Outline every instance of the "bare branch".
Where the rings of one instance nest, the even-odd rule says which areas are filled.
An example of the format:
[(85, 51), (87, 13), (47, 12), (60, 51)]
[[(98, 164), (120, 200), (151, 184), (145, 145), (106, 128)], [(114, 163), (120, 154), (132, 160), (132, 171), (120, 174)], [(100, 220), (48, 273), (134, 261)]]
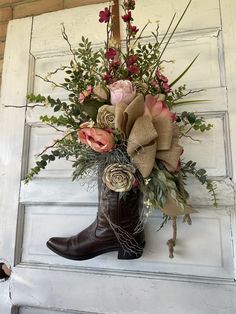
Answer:
[(53, 125), (49, 123), (45, 124), (53, 128), (54, 129), (59, 132), (63, 132), (63, 133), (66, 131), (62, 130), (59, 129)]
[(78, 131), (71, 131), (73, 132), (68, 133), (60, 139), (55, 140), (55, 141), (52, 145), (48, 146), (40, 153), (36, 155), (36, 157), (40, 157), (42, 155), (49, 149), (55, 147), (58, 143), (62, 142), (65, 138)]
[(61, 84), (58, 84), (53, 81), (48, 79), (49, 78), (45, 78), (39, 75), (36, 75), (36, 77), (38, 77), (44, 81), (44, 82), (53, 84), (55, 87), (62, 88), (68, 91), (70, 91), (70, 90)]
[(79, 66), (78, 61), (77, 62), (76, 57), (74, 51), (70, 42), (67, 34), (65, 28), (64, 24), (62, 22), (62, 35), (65, 40), (69, 46), (69, 48), (73, 56), (73, 58), (75, 62), (77, 65), (78, 66)]

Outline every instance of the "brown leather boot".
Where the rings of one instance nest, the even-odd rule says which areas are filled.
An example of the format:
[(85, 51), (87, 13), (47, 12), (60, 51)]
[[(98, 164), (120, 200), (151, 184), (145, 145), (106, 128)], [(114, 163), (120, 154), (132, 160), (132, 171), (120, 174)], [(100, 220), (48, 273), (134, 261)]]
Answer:
[(52, 237), (47, 243), (48, 248), (62, 257), (74, 260), (84, 260), (92, 258), (101, 254), (113, 251), (118, 251), (118, 259), (133, 259), (141, 257), (142, 255), (144, 244), (144, 231), (135, 232), (137, 226), (140, 220), (140, 210), (142, 199), (141, 193), (138, 189), (134, 189), (128, 192), (125, 199), (120, 197), (120, 194), (107, 188), (105, 184), (99, 182), (99, 202), (97, 218), (91, 225), (78, 234), (74, 236), (66, 238), (60, 238)]

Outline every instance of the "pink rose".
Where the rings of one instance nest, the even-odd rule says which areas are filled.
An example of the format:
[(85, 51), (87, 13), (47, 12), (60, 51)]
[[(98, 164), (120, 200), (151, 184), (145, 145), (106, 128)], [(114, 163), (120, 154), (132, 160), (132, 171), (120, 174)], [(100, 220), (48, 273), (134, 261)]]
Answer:
[(77, 131), (77, 135), (80, 141), (84, 144), (90, 147), (95, 151), (99, 152), (100, 153), (104, 153), (108, 152), (112, 150), (114, 146), (114, 141), (112, 133), (106, 130), (97, 128), (92, 128), (84, 127), (86, 128), (82, 128)]
[(145, 99), (145, 110), (144, 114), (147, 115), (155, 121), (158, 118), (162, 117), (166, 117), (172, 120), (173, 121), (175, 121), (175, 114), (172, 113), (167, 106), (164, 101), (158, 100), (153, 96), (151, 95), (147, 95)]
[(108, 86), (110, 90), (111, 98), (110, 100), (112, 105), (115, 105), (121, 102), (122, 102), (128, 105), (134, 99), (136, 95), (136, 91), (132, 84), (129, 80), (120, 80)]

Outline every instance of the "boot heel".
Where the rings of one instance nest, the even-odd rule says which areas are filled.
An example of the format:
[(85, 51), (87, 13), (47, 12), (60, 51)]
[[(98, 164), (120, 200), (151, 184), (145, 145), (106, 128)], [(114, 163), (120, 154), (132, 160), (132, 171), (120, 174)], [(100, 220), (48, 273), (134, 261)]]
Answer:
[(125, 252), (122, 248), (120, 249), (119, 249), (118, 253), (118, 257), (116, 258), (120, 259), (127, 260), (140, 258), (141, 257), (143, 252), (133, 253), (135, 252)]

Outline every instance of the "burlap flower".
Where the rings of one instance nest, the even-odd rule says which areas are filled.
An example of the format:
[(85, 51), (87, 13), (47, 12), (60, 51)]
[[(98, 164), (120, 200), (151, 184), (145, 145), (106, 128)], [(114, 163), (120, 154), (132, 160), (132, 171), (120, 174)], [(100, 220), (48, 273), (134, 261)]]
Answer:
[(104, 105), (99, 108), (97, 116), (97, 123), (98, 127), (103, 128), (114, 128), (115, 126), (115, 107), (110, 105)]
[(125, 192), (131, 190), (131, 189), (135, 182), (135, 178), (133, 174), (135, 171), (134, 167), (130, 165), (124, 165), (116, 163), (110, 165), (105, 168), (103, 174), (102, 179), (103, 181), (109, 189), (114, 191), (117, 192)]

